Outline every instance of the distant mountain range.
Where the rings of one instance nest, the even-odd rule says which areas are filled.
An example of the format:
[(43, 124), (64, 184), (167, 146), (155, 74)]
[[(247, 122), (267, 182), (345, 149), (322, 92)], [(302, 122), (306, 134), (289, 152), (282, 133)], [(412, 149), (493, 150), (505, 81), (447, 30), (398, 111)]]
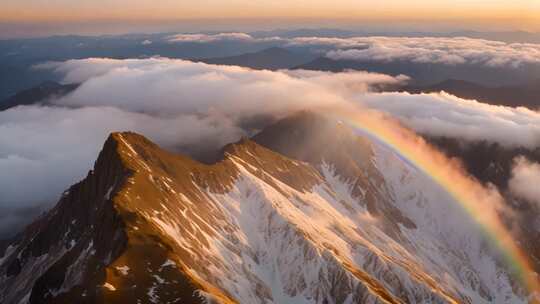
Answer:
[(295, 67), (295, 69), (320, 70), (324, 71), (339, 72), (347, 70), (361, 70), (386, 74), (391, 75), (398, 75), (402, 74), (411, 77), (412, 81), (415, 86), (424, 86), (433, 85), (448, 79), (458, 79), (479, 84), (485, 86), (505, 86), (514, 85), (518, 86), (530, 83), (532, 79), (536, 79), (540, 73), (539, 67), (529, 66), (522, 69), (511, 69), (478, 65), (446, 65), (430, 63), (418, 63), (406, 61), (395, 61), (391, 62), (375, 61), (336, 60), (321, 56), (308, 63)]
[[(427, 93), (443, 91), (465, 99), (473, 99), (494, 105), (517, 106), (522, 106), (534, 109), (540, 107), (540, 80), (531, 84), (496, 86), (489, 86), (473, 82), (487, 73), (483, 68), (465, 67), (461, 68), (453, 67), (446, 68), (439, 65), (422, 65), (399, 62), (390, 64), (370, 62), (338, 61), (323, 57), (316, 57), (306, 52), (298, 53), (282, 48), (273, 47), (261, 51), (226, 57), (199, 59), (195, 60), (211, 64), (234, 65), (258, 69), (267, 69), (271, 70), (292, 68), (297, 69), (319, 70), (337, 72), (349, 69), (364, 70), (392, 74), (406, 74), (414, 78), (413, 84), (397, 88), (390, 88), (413, 93)], [(445, 76), (461, 76), (474, 80), (446, 79), (441, 79)], [(440, 82), (433, 82), (440, 78)], [(494, 82), (501, 82), (500, 78)]]
[(540, 81), (534, 84), (517, 86), (510, 86), (490, 87), (463, 80), (450, 79), (432, 85), (422, 86), (406, 86), (399, 89), (405, 91), (412, 93), (427, 93), (444, 91), (453, 95), (466, 99), (473, 99), (482, 102), (494, 105), (501, 105), (515, 107), (520, 106), (527, 107), (531, 109), (536, 109), (540, 107)]
[[(93, 57), (121, 58), (143, 58), (154, 56), (185, 59), (202, 58), (218, 58), (238, 55), (274, 47), (285, 47), (282, 43), (271, 41), (223, 41), (208, 43), (172, 43), (168, 40), (173, 33), (157, 33), (153, 34), (138, 34), (91, 36), (65, 35), (31, 39), (12, 39), (0, 40), (0, 101), (23, 89), (37, 85), (46, 80), (60, 81), (57, 75), (48, 70), (31, 68), (35, 65), (49, 61), (61, 61)], [(369, 36), (448, 37), (461, 36), (513, 42), (540, 43), (540, 34), (524, 32), (481, 32), (467, 31), (448, 33), (426, 32), (379, 32), (322, 28), (318, 29), (306, 29), (263, 31), (248, 33), (254, 37), (272, 37), (279, 36), (284, 38), (303, 37), (340, 37)], [(511, 83), (525, 83), (529, 78), (540, 74), (538, 71), (532, 71), (524, 77), (503, 72), (478, 73), (471, 70), (458, 74), (454, 73), (437, 75), (445, 70), (434, 69), (431, 74), (429, 66), (425, 72), (419, 70), (414, 73), (422, 85), (431, 84), (452, 78), (471, 81), (486, 85), (499, 85)], [(315, 62), (307, 66), (314, 69), (327, 63)], [(372, 70), (392, 73), (392, 69), (380, 67)], [(398, 73), (410, 74), (406, 72), (415, 67), (403, 67)], [(343, 68), (356, 68), (352, 65)], [(327, 67), (327, 70), (340, 69)], [(305, 56), (312, 56), (308, 51)], [(306, 62), (299, 62), (298, 65), (302, 65)], [(295, 51), (300, 51), (297, 47)]]
[(315, 56), (304, 53), (298, 53), (283, 48), (276, 47), (268, 48), (261, 51), (248, 53), (235, 56), (200, 59), (194, 60), (210, 64), (225, 65), (234, 65), (256, 69), (268, 69), (270, 70), (285, 69), (291, 68), (308, 62), (314, 59)]
[(442, 32), (412, 31), (388, 31), (350, 30), (326, 28), (316, 28), (312, 29), (296, 29), (292, 30), (282, 29), (266, 31), (262, 31), (250, 32), (251, 35), (259, 37), (271, 37), (275, 36), (292, 38), (297, 37), (338, 37), (342, 38), (364, 36), (377, 36), (400, 37), (465, 37), (497, 41), (501, 41), (511, 43), (540, 43), (540, 33), (536, 32), (518, 31), (476, 31), (466, 30), (462, 31)]
[(37, 86), (20, 92), (0, 103), (0, 111), (2, 111), (14, 107), (22, 105), (34, 105), (38, 104), (47, 105), (51, 99), (61, 97), (73, 91), (80, 86), (77, 84), (61, 84), (51, 81), (47, 81)]

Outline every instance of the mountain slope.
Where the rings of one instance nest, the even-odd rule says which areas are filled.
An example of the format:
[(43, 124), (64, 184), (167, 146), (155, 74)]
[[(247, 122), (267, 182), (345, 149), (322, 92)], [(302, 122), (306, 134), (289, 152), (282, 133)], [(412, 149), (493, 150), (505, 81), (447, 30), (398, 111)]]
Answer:
[[(219, 162), (207, 165), (165, 151), (141, 136), (131, 133), (115, 133), (109, 137), (95, 165), (84, 181), (71, 187), (54, 209), (29, 227), (7, 250), (0, 262), (0, 303), (109, 303), (200, 303), (204, 302), (237, 303), (521, 303), (520, 291), (484, 244), (482, 238), (464, 219), (457, 228), (455, 222), (464, 216), (445, 192), (390, 152), (380, 148), (341, 125), (314, 115), (304, 113), (279, 122), (265, 130), (257, 137), (226, 146)], [(297, 158), (292, 159), (255, 143), (260, 142)], [(314, 145), (334, 131), (325, 146)], [(296, 148), (289, 144), (302, 137)]]
[(261, 51), (243, 54), (235, 56), (213, 58), (199, 59), (195, 61), (205, 62), (203, 63), (222, 65), (233, 65), (247, 67), (255, 69), (267, 69), (272, 70), (285, 69), (300, 65), (310, 61), (314, 58), (307, 54), (296, 53), (279, 47), (272, 47)]

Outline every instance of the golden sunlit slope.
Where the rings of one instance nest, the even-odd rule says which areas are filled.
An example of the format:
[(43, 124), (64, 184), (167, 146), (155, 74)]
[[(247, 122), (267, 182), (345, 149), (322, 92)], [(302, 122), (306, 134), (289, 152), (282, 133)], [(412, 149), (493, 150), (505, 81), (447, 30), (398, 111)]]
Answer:
[[(224, 147), (222, 159), (211, 165), (203, 164), (186, 157), (165, 151), (142, 136), (132, 133), (113, 133), (108, 139), (93, 169), (83, 181), (66, 191), (57, 206), (24, 231), (0, 260), (0, 302), (15, 303), (26, 300), (30, 303), (199, 303), (204, 300), (217, 303), (487, 303), (504, 299), (501, 303), (519, 303), (522, 299), (519, 286), (514, 286), (505, 269), (493, 262), (493, 258), (485, 248), (480, 249), (481, 240), (460, 218), (443, 192), (398, 158), (378, 148), (367, 139), (358, 137), (343, 125), (309, 113), (302, 113), (275, 123), (254, 139), (282, 153), (277, 153), (249, 139)], [(481, 265), (488, 265), (499, 274), (495, 276)], [(326, 145), (317, 144), (326, 138)]]

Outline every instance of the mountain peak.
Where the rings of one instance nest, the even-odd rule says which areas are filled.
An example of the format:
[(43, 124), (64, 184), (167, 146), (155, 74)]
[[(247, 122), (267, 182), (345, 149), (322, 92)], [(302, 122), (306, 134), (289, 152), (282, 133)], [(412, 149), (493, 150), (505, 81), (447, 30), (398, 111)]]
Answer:
[[(444, 218), (454, 215), (445, 208), (451, 203), (435, 188), (429, 188), (421, 176), (387, 152), (379, 150), (369, 142), (338, 122), (315, 113), (302, 112), (274, 123), (252, 139), (244, 138), (223, 148), (223, 158), (211, 164), (204, 164), (184, 156), (165, 151), (143, 136), (130, 132), (114, 133), (109, 136), (92, 170), (84, 180), (71, 187), (52, 210), (28, 228), (6, 251), (0, 262), (0, 303), (167, 303), (289, 303), (296, 301), (311, 303), (396, 303), (429, 301), (435, 303), (491, 303), (499, 293), (506, 299), (517, 299), (510, 289), (491, 290), (486, 287), (494, 279), (491, 272), (483, 273), (468, 262), (470, 258), (481, 259), (476, 252), (467, 252), (475, 246), (450, 246), (445, 242), (457, 238), (456, 234), (440, 236), (441, 231), (454, 231), (445, 226)], [(459, 242), (477, 242), (470, 230)], [(424, 212), (433, 220), (422, 222)], [(500, 282), (507, 282), (502, 271)], [(382, 171), (379, 166), (392, 168)]]

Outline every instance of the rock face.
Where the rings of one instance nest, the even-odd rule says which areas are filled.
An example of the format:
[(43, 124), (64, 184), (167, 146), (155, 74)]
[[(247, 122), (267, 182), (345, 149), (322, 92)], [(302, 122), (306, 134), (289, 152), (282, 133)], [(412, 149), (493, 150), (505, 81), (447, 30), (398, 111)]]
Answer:
[(0, 261), (0, 303), (341, 303), (526, 303), (520, 290), (484, 243), (483, 238), (445, 192), (392, 153), (355, 134), (342, 125), (314, 115), (303, 113), (276, 123), (251, 140), (247, 139), (224, 147), (221, 161), (208, 165), (164, 151), (142, 136), (132, 133), (113, 133), (107, 141), (93, 169), (83, 181), (71, 187), (52, 210), (27, 228), (5, 251)]

